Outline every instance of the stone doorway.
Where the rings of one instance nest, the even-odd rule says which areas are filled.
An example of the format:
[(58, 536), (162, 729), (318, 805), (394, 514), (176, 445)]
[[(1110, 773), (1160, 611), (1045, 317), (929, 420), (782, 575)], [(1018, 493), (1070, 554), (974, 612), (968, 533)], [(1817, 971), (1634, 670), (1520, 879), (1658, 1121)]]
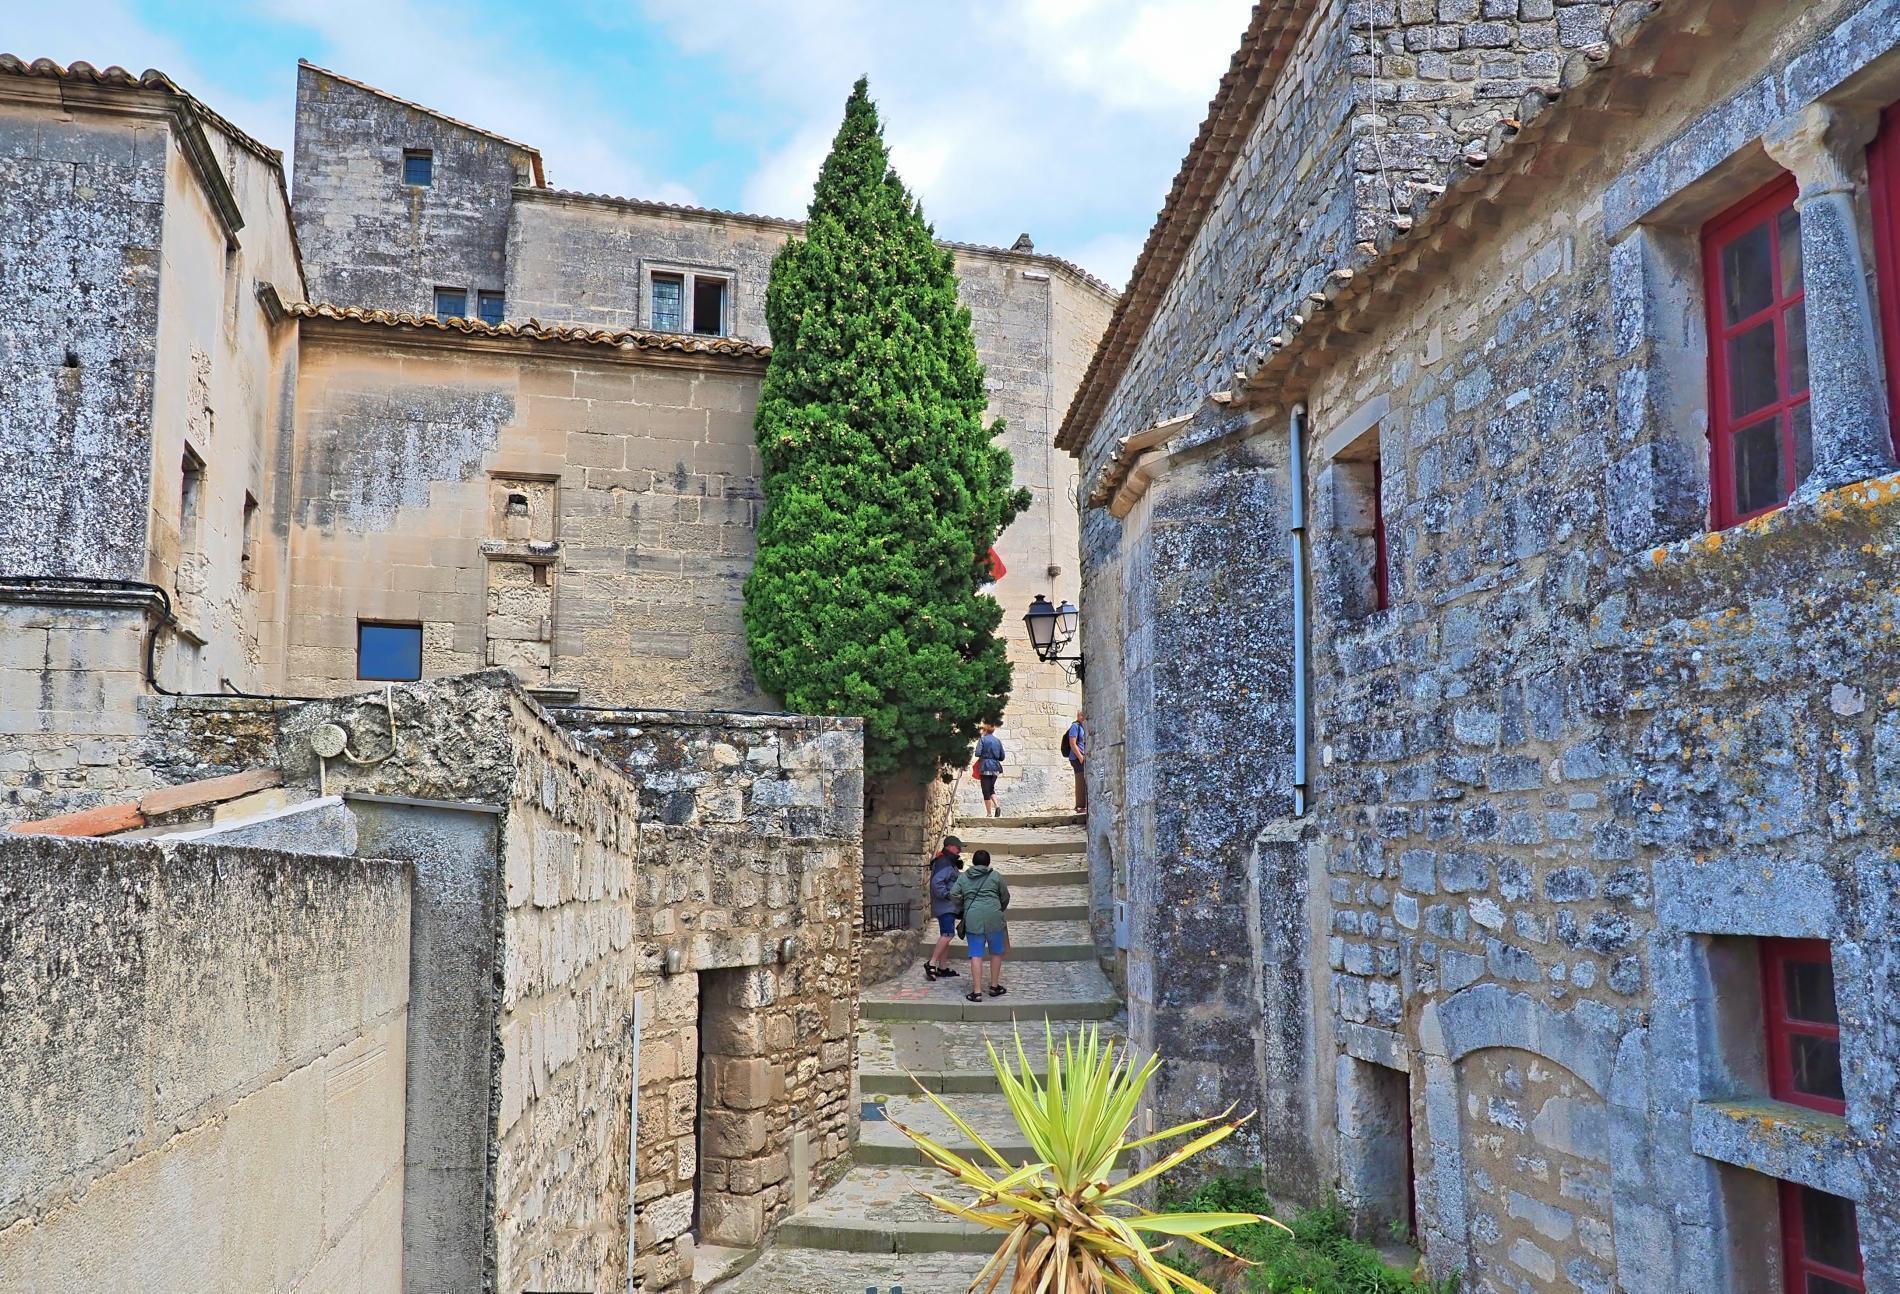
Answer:
[(768, 1054), (766, 1006), (773, 1000), (776, 975), (774, 967), (742, 967), (699, 972), (699, 996), (696, 1142), (697, 1148), (694, 1231), (700, 1243), (736, 1247), (754, 1246), (763, 1238), (774, 1185), (786, 1175), (770, 1148), (769, 1110), (782, 1102), (783, 1086)]

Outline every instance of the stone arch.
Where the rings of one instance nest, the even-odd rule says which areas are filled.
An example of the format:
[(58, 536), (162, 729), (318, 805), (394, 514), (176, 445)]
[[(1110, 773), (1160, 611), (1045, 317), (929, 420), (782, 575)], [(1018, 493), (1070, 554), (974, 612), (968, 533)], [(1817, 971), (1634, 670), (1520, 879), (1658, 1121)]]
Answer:
[(1564, 1011), (1494, 983), (1468, 988), (1424, 1009), (1419, 1057), (1426, 1088), (1426, 1124), (1431, 1157), (1421, 1179), (1421, 1231), (1434, 1271), (1462, 1270), (1475, 1282), (1496, 1271), (1495, 1285), (1528, 1291), (1613, 1288), (1616, 1270), (1615, 1233), (1616, 1154), (1627, 1112), (1610, 1099), (1619, 1079), (1618, 1052), (1623, 1033), (1621, 1013), (1597, 1003), (1581, 1002)]

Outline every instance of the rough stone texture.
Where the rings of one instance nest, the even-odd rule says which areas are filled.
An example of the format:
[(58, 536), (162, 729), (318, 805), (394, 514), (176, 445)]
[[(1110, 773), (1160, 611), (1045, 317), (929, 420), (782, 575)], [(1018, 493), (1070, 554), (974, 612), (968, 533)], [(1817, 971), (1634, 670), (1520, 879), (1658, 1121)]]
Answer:
[[(309, 270), (311, 300), (433, 315), (436, 286), (464, 289), (472, 318), (478, 291), (503, 291), (508, 279), (506, 259), (512, 187), (533, 180), (529, 152), (423, 109), (365, 89), (309, 65), (298, 66), (295, 131), (296, 223)], [(433, 152), (433, 185), (421, 187), (403, 183), (403, 154), (413, 149)], [(529, 317), (511, 308), (509, 318)]]
[[(1767, 1289), (1778, 1267), (1771, 1173), (1855, 1197), (1869, 1288), (1895, 1283), (1900, 1234), (1890, 1127), (1900, 1067), (1891, 948), (1896, 757), (1892, 566), (1900, 481), (1886, 476), (1799, 503), (1732, 531), (1709, 534), (1698, 225), (1774, 176), (1746, 164), (1763, 129), (1895, 47), (1900, 5), (1867, 3), (1740, 6), (1719, 58), (1652, 91), (1640, 114), (1608, 116), (1560, 103), (1593, 133), (1494, 206), (1354, 335), (1333, 334), (1296, 390), (1308, 405), (1312, 813), (1285, 828), (1306, 861), (1245, 900), (1261, 918), (1252, 949), (1265, 959), (1290, 907), (1305, 907), (1313, 1062), (1269, 1076), (1315, 1086), (1320, 1171), (1358, 1202), (1390, 1201), (1397, 1156), (1366, 1134), (1368, 1080), (1339, 1054), (1407, 1076), (1422, 1240), (1434, 1271), (1462, 1270), (1472, 1289)], [(1164, 316), (1081, 456), (1087, 466), (1158, 416), (1195, 415), (1147, 493), (1120, 522), (1101, 509), (1085, 516), (1085, 630), (1096, 697), (1092, 869), (1129, 899), (1131, 1033), (1151, 986), (1200, 985), (1249, 935), (1233, 929), (1192, 948), (1153, 941), (1154, 972), (1142, 970), (1142, 891), (1166, 883), (1197, 801), (1182, 770), (1227, 759), (1228, 814), (1251, 811), (1292, 748), (1284, 693), (1242, 705), (1216, 685), (1172, 689), (1159, 666), (1218, 676), (1235, 643), (1196, 648), (1187, 667), (1166, 650), (1159, 525), (1176, 499), (1284, 451), (1286, 407), (1204, 404), (1207, 380), (1171, 386), (1156, 374), (1224, 375), (1251, 366), (1252, 330), (1279, 327), (1272, 286), (1314, 265), (1279, 246), (1293, 209), (1262, 194), (1255, 233), (1211, 223), (1202, 240), (1255, 269), (1225, 276), (1193, 260), (1172, 291), (1185, 303), (1269, 284), (1236, 312)], [(1756, 939), (1772, 935), (1832, 941), (1849, 1113), (1826, 1137), (1794, 1120), (1717, 1115), (1765, 1093)], [(1211, 554), (1199, 576), (1248, 590), (1241, 619), (1271, 636), (1264, 662), (1289, 662), (1284, 480), (1243, 541), (1220, 506), (1183, 519)], [(1383, 401), (1376, 418), (1392, 607), (1374, 610), (1353, 509), (1327, 506), (1327, 435)], [(1231, 876), (1210, 856), (1181, 885), (1191, 895), (1225, 894)], [(1557, 45), (1602, 20), (1597, 6), (1556, 6)], [(1238, 1040), (1219, 1058), (1219, 1084), (1244, 1087), (1253, 1061)], [(1280, 1036), (1271, 1007), (1252, 1008), (1256, 1053)], [(1220, 841), (1230, 826), (1202, 820), (1188, 839)], [(1153, 734), (1185, 734), (1157, 762)], [(1662, 213), (1632, 230), (1629, 210)]]
[(0, 999), (0, 1285), (22, 1290), (164, 1288), (231, 1291), (299, 1288), (402, 1289), (403, 1092), (409, 877), (400, 863), (322, 859), (228, 846), (138, 844), (0, 835), (0, 956), (7, 968), (7, 992)]

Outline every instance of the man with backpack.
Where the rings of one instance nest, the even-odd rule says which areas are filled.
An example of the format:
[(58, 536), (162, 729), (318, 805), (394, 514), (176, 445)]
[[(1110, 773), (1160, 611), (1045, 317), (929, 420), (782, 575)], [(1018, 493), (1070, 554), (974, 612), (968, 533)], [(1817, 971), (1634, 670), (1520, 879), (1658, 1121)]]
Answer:
[(1088, 807), (1088, 795), (1085, 774), (1087, 735), (1082, 711), (1078, 710), (1074, 721), (1066, 731), (1062, 739), (1062, 752), (1071, 764), (1075, 783), (1075, 811), (1084, 814)]
[(981, 1002), (984, 996), (983, 965), (987, 956), (989, 973), (988, 997), (1002, 997), (1007, 991), (1001, 982), (1003, 958), (1007, 942), (1006, 911), (1010, 901), (1009, 889), (1002, 876), (992, 870), (989, 851), (980, 849), (975, 851), (970, 868), (957, 878), (952, 890), (953, 901), (963, 920), (971, 960), (972, 978), (971, 991), (964, 995), (969, 1002)]
[(945, 836), (942, 849), (930, 862), (929, 894), (932, 914), (938, 922), (939, 938), (924, 968), (926, 981), (958, 976), (958, 971), (944, 964), (955, 930), (957, 918), (957, 905), (952, 893), (963, 864), (960, 855), (962, 843), (956, 835)]
[(975, 771), (980, 784), (986, 814), (993, 817), (1001, 815), (995, 796), (996, 780), (1002, 771), (1005, 755), (1003, 744), (996, 734), (996, 724), (984, 722), (981, 726), (981, 734), (975, 748)]

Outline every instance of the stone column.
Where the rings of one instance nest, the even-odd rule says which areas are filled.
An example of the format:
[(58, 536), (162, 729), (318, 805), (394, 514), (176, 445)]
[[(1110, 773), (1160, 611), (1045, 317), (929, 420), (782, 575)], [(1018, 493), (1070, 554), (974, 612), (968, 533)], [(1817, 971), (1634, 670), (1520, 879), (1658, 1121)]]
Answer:
[(1813, 469), (1793, 494), (1797, 500), (1813, 499), (1823, 491), (1895, 470), (1895, 463), (1880, 349), (1856, 219), (1855, 180), (1878, 122), (1874, 115), (1813, 103), (1768, 131), (1762, 143), (1771, 157), (1795, 175), (1798, 185), (1811, 399)]

